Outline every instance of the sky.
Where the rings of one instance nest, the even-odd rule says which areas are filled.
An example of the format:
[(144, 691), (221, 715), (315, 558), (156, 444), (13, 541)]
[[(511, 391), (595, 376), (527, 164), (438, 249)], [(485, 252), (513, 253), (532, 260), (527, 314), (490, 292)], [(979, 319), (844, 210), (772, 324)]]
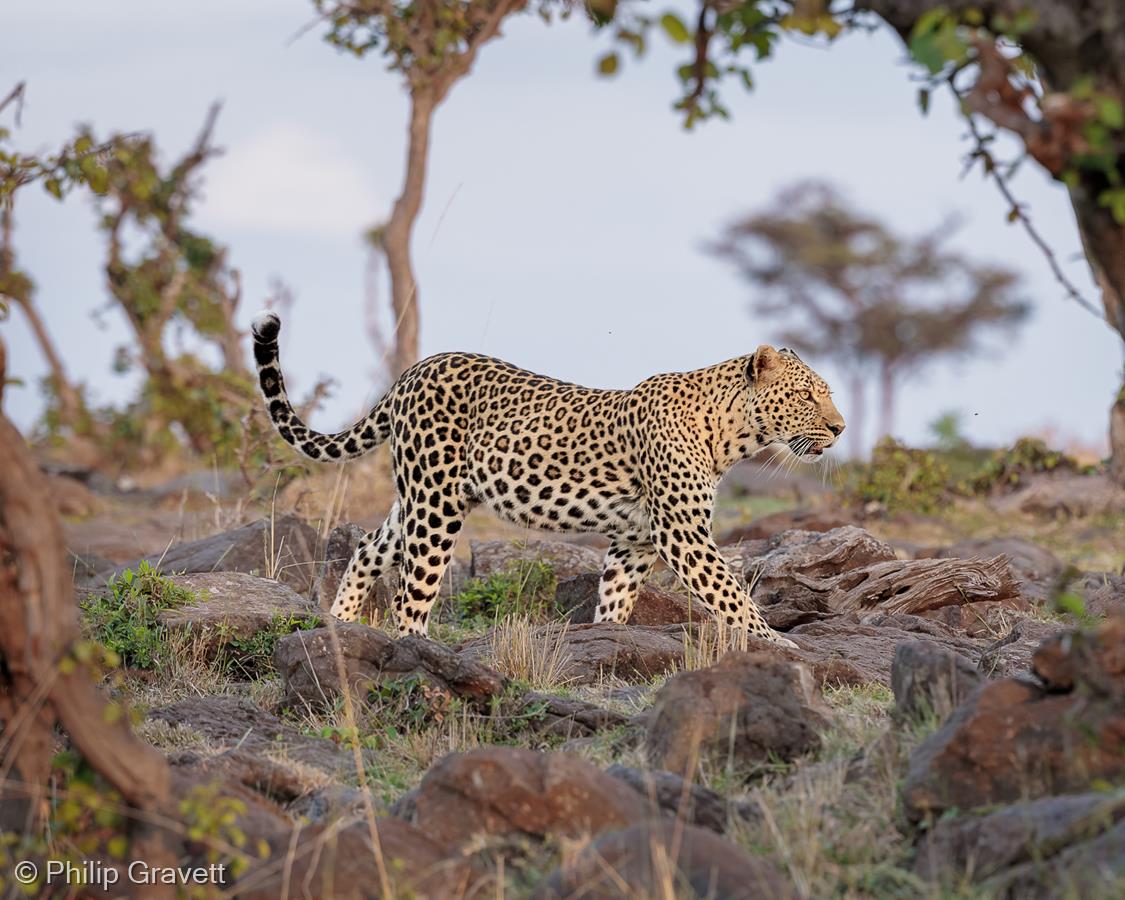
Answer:
[[(952, 213), (966, 222), (953, 243), (979, 261), (1020, 271), (1035, 316), (1016, 339), (987, 340), (988, 352), (969, 359), (941, 360), (899, 386), (895, 433), (910, 442), (926, 442), (929, 423), (946, 411), (961, 411), (967, 437), (982, 444), (1008, 443), (1020, 434), (1049, 429), (1060, 439), (1105, 447), (1105, 423), (1122, 364), (1120, 340), (1100, 321), (1065, 299), (1039, 252), (1018, 228), (1007, 224), (1004, 199), (976, 173), (963, 178), (964, 128), (948, 100), (937, 96), (927, 117), (920, 115), (901, 45), (888, 31), (852, 35), (828, 48), (789, 39), (755, 71), (756, 90), (726, 87), (732, 119), (685, 131), (671, 108), (682, 51), (657, 36), (650, 53), (610, 80), (595, 75), (595, 61), (609, 46), (581, 17), (548, 26), (533, 15), (508, 20), (501, 38), (483, 48), (471, 75), (455, 87), (436, 115), (426, 200), (414, 235), (425, 355), (454, 349), (486, 353), (558, 378), (597, 387), (626, 388), (657, 372), (691, 370), (750, 352), (776, 335), (777, 324), (750, 315), (751, 288), (701, 248), (736, 217), (768, 203), (777, 190), (804, 177), (831, 180), (860, 208), (906, 234), (924, 232)], [(185, 5), (136, 0), (4, 0), (0, 7), (0, 90), (26, 79), (28, 96), (15, 142), (23, 149), (46, 150), (63, 142), (81, 122), (100, 132), (151, 130), (170, 158), (190, 146), (212, 101), (223, 101), (214, 141), (225, 152), (209, 163), (194, 225), (228, 247), (245, 286), (239, 321), (247, 326), (280, 277), (297, 297), (282, 331), (282, 362), (291, 391), (298, 396), (323, 375), (337, 380), (334, 396), (311, 424), (328, 432), (348, 423), (374, 399), (375, 355), (363, 329), (365, 255), (359, 233), (386, 216), (400, 186), (405, 148), (406, 94), (378, 57), (356, 60), (323, 43), (308, 0), (201, 0)], [(34, 188), (19, 197), (16, 243), (19, 260), (38, 282), (37, 301), (75, 377), (103, 402), (129, 397), (136, 382), (110, 373), (114, 349), (129, 333), (116, 312), (91, 316), (107, 302), (92, 204), (77, 195), (61, 205)], [(1081, 292), (1097, 301), (1066, 194), (1028, 163), (1013, 186)], [(22, 428), (33, 424), (43, 405), (34, 384), (46, 369), (18, 310), (0, 327), (9, 346), (9, 372), (27, 385), (5, 391), (6, 410)], [(808, 359), (838, 390), (845, 418), (849, 397), (831, 363)]]

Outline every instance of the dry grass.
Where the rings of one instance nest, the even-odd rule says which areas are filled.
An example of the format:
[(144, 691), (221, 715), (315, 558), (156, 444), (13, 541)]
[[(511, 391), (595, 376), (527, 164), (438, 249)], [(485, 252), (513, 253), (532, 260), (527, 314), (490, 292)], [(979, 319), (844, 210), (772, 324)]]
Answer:
[(570, 659), (566, 641), (568, 626), (566, 622), (535, 624), (530, 618), (516, 616), (499, 622), (490, 635), (486, 663), (510, 678), (538, 690), (557, 690), (573, 680), (567, 674)]

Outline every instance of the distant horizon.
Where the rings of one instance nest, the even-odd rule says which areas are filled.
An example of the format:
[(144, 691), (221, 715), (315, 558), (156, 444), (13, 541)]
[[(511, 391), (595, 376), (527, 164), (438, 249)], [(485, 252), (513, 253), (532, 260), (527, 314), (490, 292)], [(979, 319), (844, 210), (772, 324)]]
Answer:
[[(831, 181), (856, 207), (908, 235), (923, 232), (952, 212), (966, 220), (953, 245), (977, 260), (1019, 270), (1034, 309), (1016, 341), (985, 340), (992, 352), (962, 360), (942, 360), (900, 386), (895, 434), (913, 445), (930, 443), (929, 424), (945, 411), (959, 410), (974, 444), (1001, 446), (1024, 434), (1055, 434), (1052, 444), (1105, 455), (1108, 409), (1120, 382), (1121, 344), (1109, 327), (1064, 298), (1040, 252), (1019, 229), (1007, 224), (1005, 200), (977, 172), (963, 180), (964, 129), (950, 103), (936, 96), (928, 118), (919, 114), (901, 46), (888, 31), (850, 36), (827, 50), (787, 40), (773, 60), (757, 65), (755, 92), (725, 86), (733, 121), (706, 123), (685, 134), (674, 111), (676, 51), (658, 39), (645, 60), (627, 60), (615, 80), (593, 75), (606, 43), (578, 19), (548, 27), (526, 15), (510, 23), (437, 113), (425, 203), (414, 241), (421, 300), (422, 355), (456, 349), (487, 353), (551, 376), (596, 387), (629, 387), (657, 372), (696, 369), (776, 342), (777, 324), (749, 315), (750, 288), (699, 248), (734, 218), (766, 204), (779, 188), (805, 177)], [(11, 80), (29, 83), (16, 147), (33, 151), (59, 145), (83, 121), (99, 131), (151, 129), (167, 160), (192, 142), (211, 101), (224, 100), (215, 140), (226, 152), (205, 167), (204, 195), (193, 224), (224, 245), (243, 276), (242, 328), (263, 305), (275, 276), (290, 284), (297, 298), (282, 335), (283, 366), (296, 395), (327, 374), (339, 382), (333, 398), (310, 424), (333, 431), (372, 401), (373, 352), (364, 335), (362, 230), (385, 216), (399, 188), (404, 150), (405, 93), (377, 58), (358, 61), (339, 55), (313, 32), (291, 40), (313, 15), (306, 0), (250, 0), (235, 6), (204, 0), (188, 11), (127, 0), (96, 11), (74, 0), (51, 5), (11, 2), (0, 44)], [(110, 373), (113, 348), (129, 336), (114, 310), (100, 331), (89, 314), (106, 303), (100, 241), (86, 200), (57, 204), (33, 186), (18, 198), (15, 242), (20, 265), (38, 282), (37, 301), (74, 380), (88, 382), (97, 402), (123, 401), (137, 381)], [(1100, 306), (1065, 191), (1029, 163), (1016, 176), (1014, 188), (1074, 283)], [(6, 412), (23, 429), (33, 426), (43, 406), (36, 384), (46, 369), (18, 309), (5, 326), (9, 373), (26, 383), (6, 390)], [(845, 418), (849, 412), (840, 372), (824, 360), (808, 360), (836, 387)], [(873, 442), (874, 399), (868, 398), (866, 447)], [(74, 26), (58, 31), (60, 14)]]

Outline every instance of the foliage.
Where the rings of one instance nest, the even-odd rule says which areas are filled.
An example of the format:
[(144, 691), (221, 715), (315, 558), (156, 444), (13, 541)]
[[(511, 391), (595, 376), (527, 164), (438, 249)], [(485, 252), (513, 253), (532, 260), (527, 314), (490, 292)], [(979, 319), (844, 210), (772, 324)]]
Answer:
[[(788, 32), (834, 40), (843, 30), (842, 20), (826, 12), (828, 4), (792, 2), (777, 0), (752, 0), (743, 3), (723, 4), (701, 1), (694, 29), (676, 12), (668, 10), (660, 14), (644, 12), (644, 7), (631, 3), (600, 3), (590, 9), (596, 24), (612, 32), (614, 42), (626, 46), (638, 60), (647, 52), (653, 31), (660, 31), (672, 44), (688, 48), (690, 56), (675, 70), (682, 89), (674, 107), (683, 114), (685, 127), (690, 128), (697, 122), (713, 117), (728, 118), (730, 113), (720, 96), (718, 85), (725, 78), (733, 78), (749, 90), (754, 86), (752, 70), (746, 58), (759, 62), (771, 56), (783, 35)], [(597, 67), (601, 75), (612, 76), (620, 70), (620, 54), (611, 50), (599, 59)]]
[[(250, 860), (245, 851), (248, 839), (238, 820), (247, 813), (246, 804), (241, 800), (223, 795), (221, 782), (214, 785), (196, 784), (179, 802), (179, 812), (187, 829), (187, 839), (202, 846), (204, 859), (210, 864), (222, 864), (236, 877), (245, 872)], [(269, 848), (263, 838), (254, 849), (260, 859), (269, 858)]]
[(487, 624), (502, 619), (520, 616), (541, 619), (549, 618), (554, 611), (554, 598), (556, 579), (551, 565), (541, 561), (517, 560), (502, 572), (480, 579), (469, 579), (462, 590), (453, 600), (454, 616), (462, 623)]
[(128, 569), (111, 577), (106, 586), (106, 593), (91, 596), (81, 604), (85, 627), (93, 638), (118, 655), (124, 668), (156, 669), (165, 659), (168, 649), (166, 628), (157, 621), (160, 612), (194, 602), (198, 599), (193, 592), (177, 586), (169, 579), (160, 575), (145, 561), (141, 561), (136, 570)]
[(272, 618), (266, 627), (246, 636), (233, 635), (225, 636), (222, 645), (221, 661), (229, 675), (237, 677), (254, 678), (271, 667), (274, 649), (281, 638), (296, 631), (318, 628), (323, 624), (320, 618), (314, 615), (303, 616), (278, 614)]
[(1010, 491), (1021, 487), (1029, 475), (1053, 471), (1088, 472), (1089, 468), (1084, 468), (1072, 457), (1061, 451), (1049, 449), (1041, 439), (1023, 436), (1010, 448), (999, 449), (995, 451), (968, 485), (970, 492), (979, 494), (1001, 491)]
[(880, 441), (874, 448), (870, 462), (856, 468), (853, 479), (846, 487), (845, 494), (850, 501), (861, 503), (877, 502), (890, 511), (904, 510), (929, 513), (937, 509), (946, 495), (950, 479), (948, 468), (939, 455), (927, 450), (910, 448), (889, 437)]

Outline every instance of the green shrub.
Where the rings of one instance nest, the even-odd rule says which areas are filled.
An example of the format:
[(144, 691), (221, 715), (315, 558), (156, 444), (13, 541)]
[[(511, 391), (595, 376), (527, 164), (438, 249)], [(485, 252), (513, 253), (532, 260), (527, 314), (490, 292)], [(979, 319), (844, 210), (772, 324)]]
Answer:
[(278, 614), (273, 617), (265, 628), (247, 636), (230, 636), (221, 646), (220, 660), (228, 674), (253, 679), (271, 668), (274, 649), (281, 638), (295, 631), (317, 628), (323, 623), (318, 615), (299, 616)]
[(555, 613), (554, 599), (556, 580), (552, 565), (540, 561), (519, 560), (515, 562), (502, 572), (480, 579), (470, 579), (453, 601), (454, 615), (460, 623), (489, 622), (515, 615), (537, 618), (548, 618)]
[(167, 631), (158, 621), (159, 612), (195, 602), (198, 597), (191, 591), (177, 586), (169, 579), (162, 576), (143, 560), (135, 570), (127, 569), (109, 579), (104, 593), (89, 598), (81, 604), (85, 626), (90, 636), (118, 655), (123, 667), (154, 669), (165, 659), (168, 652)]
[(945, 496), (950, 478), (948, 467), (940, 455), (928, 450), (910, 448), (889, 437), (880, 441), (874, 448), (871, 461), (855, 468), (852, 482), (845, 489), (845, 493), (851, 501), (861, 503), (878, 502), (890, 511), (907, 510), (926, 513), (934, 511)]
[(1061, 451), (1049, 449), (1043, 441), (1036, 438), (1022, 437), (1011, 447), (996, 450), (967, 485), (967, 491), (976, 494), (1015, 490), (1023, 484), (1030, 474), (1055, 471), (1090, 472), (1090, 467), (1083, 467), (1072, 457)]

